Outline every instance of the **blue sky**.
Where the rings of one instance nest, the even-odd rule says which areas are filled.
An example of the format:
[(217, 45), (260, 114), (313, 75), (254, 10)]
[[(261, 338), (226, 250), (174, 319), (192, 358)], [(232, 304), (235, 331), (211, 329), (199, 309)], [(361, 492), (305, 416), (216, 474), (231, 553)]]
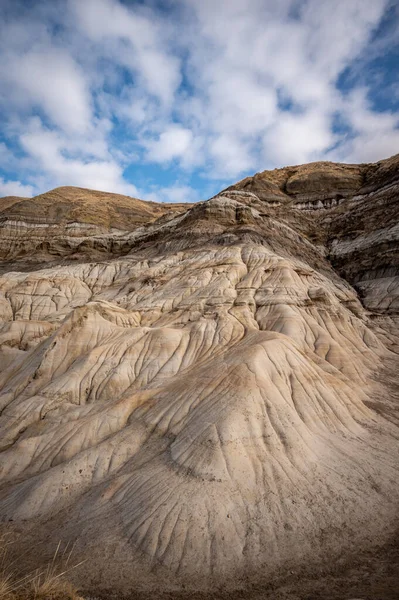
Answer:
[(129, 0), (0, 0), (0, 196), (13, 195), (31, 196), (64, 184), (110, 191), (158, 201), (193, 201), (208, 198), (227, 185), (257, 171), (323, 159), (345, 162), (371, 162), (399, 152), (399, 2), (386, 0)]

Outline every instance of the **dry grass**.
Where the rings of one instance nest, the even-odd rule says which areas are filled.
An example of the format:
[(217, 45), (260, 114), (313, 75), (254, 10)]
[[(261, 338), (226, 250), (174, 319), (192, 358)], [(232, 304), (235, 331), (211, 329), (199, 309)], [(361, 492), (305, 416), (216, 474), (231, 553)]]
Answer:
[(78, 593), (78, 590), (68, 581), (67, 576), (69, 572), (80, 564), (70, 565), (73, 548), (68, 551), (68, 546), (60, 553), (61, 542), (59, 543), (52, 560), (44, 569), (31, 572), (21, 576), (15, 569), (13, 563), (8, 560), (7, 550), (10, 542), (6, 535), (0, 538), (0, 600), (82, 600)]

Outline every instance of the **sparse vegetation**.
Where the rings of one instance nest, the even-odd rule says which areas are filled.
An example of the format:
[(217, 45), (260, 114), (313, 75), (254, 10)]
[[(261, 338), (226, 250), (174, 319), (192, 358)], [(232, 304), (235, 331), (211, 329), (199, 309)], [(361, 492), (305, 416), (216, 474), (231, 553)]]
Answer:
[(45, 568), (23, 574), (16, 568), (15, 563), (8, 558), (8, 548), (11, 542), (6, 534), (0, 537), (0, 600), (82, 600), (77, 590), (67, 579), (68, 573), (78, 565), (70, 565), (73, 548), (68, 551), (68, 546), (60, 553), (61, 543), (59, 543), (52, 560)]

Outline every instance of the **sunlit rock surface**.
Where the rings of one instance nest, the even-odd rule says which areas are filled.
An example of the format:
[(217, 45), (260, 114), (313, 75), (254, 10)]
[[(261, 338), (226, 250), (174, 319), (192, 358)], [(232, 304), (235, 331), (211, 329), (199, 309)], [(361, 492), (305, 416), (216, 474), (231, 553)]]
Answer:
[(2, 274), (0, 278), (0, 478), (0, 517), (21, 533), (18, 544), (34, 535), (45, 555), (61, 539), (76, 543), (76, 555), (85, 562), (80, 571), (93, 588), (110, 586), (123, 592), (130, 589), (238, 587), (257, 580), (267, 581), (285, 570), (302, 569), (387, 542), (394, 531), (399, 497), (398, 345), (399, 273), (399, 158), (370, 165), (319, 163), (260, 173), (241, 182), (208, 201), (192, 205), (162, 205), (74, 188), (61, 188), (33, 199), (0, 199)]

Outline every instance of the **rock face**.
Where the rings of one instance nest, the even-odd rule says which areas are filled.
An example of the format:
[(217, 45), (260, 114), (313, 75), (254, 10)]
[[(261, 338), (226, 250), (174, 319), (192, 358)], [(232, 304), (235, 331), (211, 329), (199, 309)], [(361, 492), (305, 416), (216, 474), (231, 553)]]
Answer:
[(158, 220), (164, 215), (171, 216), (179, 211), (186, 210), (189, 205), (170, 204), (157, 204), (119, 195), (72, 187), (61, 187), (31, 199), (14, 197), (0, 198), (0, 260), (7, 261), (19, 258), (19, 267), (52, 262), (57, 265), (61, 259), (105, 258), (121, 251), (124, 247), (125, 237), (130, 233)]
[(0, 411), (0, 516), (21, 534), (18, 545), (35, 538), (43, 552), (39, 558), (28, 547), (33, 562), (53, 550), (59, 539), (76, 542), (77, 557), (87, 560), (77, 573), (91, 589), (111, 587), (123, 593), (134, 588), (155, 589), (239, 587), (253, 581), (270, 581), (281, 572), (329, 564), (334, 559), (386, 543), (394, 530), (399, 497), (399, 426), (398, 393), (399, 225), (399, 156), (373, 165), (312, 164), (260, 173), (235, 185), (210, 200), (194, 205), (158, 205), (92, 191), (63, 187), (33, 199), (0, 199), (2, 271), (0, 279)]

